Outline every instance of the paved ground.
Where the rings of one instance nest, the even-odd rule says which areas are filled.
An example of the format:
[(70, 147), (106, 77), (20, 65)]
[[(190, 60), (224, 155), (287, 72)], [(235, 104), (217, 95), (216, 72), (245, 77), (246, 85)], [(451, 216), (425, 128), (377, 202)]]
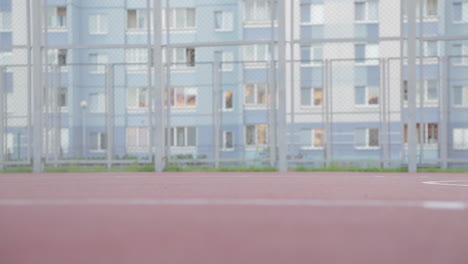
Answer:
[(387, 174), (369, 173), (188, 173), (182, 174), (136, 174), (0, 175), (0, 264), (76, 264), (124, 264), (169, 264), (176, 263), (204, 264), (349, 263), (423, 263), (468, 264), (468, 174)]

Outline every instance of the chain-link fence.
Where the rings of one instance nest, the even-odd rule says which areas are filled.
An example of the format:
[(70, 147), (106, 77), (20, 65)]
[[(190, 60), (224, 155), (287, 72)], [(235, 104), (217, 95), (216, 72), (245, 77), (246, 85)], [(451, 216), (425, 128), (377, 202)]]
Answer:
[(378, 168), (406, 167), (414, 154), (419, 167), (468, 168), (468, 0), (419, 0), (415, 10), (408, 12), (407, 1), (381, 0), (199, 0), (128, 0), (116, 1), (40, 0), (0, 0), (0, 168), (35, 165), (35, 171), (50, 167), (83, 166), (115, 167), (148, 165), (158, 168), (242, 167), (317, 168), (331, 166)]

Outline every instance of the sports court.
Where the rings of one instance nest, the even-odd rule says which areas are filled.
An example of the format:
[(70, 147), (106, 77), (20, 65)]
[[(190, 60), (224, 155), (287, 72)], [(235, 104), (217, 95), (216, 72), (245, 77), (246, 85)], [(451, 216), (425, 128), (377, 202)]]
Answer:
[(40, 263), (139, 263), (192, 263), (196, 264), (241, 263), (468, 263), (468, 174), (337, 173), (196, 173), (149, 173), (0, 175), (0, 263)]

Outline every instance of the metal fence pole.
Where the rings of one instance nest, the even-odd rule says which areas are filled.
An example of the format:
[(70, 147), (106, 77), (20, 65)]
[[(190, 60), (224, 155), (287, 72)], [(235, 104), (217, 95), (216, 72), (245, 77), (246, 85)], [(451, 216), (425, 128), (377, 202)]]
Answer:
[(34, 141), (33, 173), (41, 173), (43, 169), (42, 158), (42, 108), (42, 39), (42, 26), (41, 5), (40, 1), (36, 1), (32, 0), (32, 5), (32, 37), (33, 71), (32, 85), (34, 97), (34, 119), (33, 119), (34, 136), (33, 143)]
[[(148, 157), (150, 161), (153, 160), (154, 162), (154, 155), (153, 150), (154, 146), (153, 115), (153, 101), (154, 93), (152, 81), (153, 79), (152, 66), (154, 65), (154, 61), (152, 55), (152, 50), (151, 35), (152, 29), (151, 20), (149, 19), (147, 23), (147, 50), (148, 54), (147, 69), (147, 100), (148, 122)], [(147, 18), (151, 18), (151, 0), (146, 0), (146, 14)], [(157, 16), (153, 16), (153, 21), (154, 19)]]
[(106, 112), (106, 131), (107, 137), (106, 136), (107, 143), (106, 141), (107, 163), (107, 167), (109, 170), (112, 166), (113, 153), (114, 131), (114, 99), (114, 65), (108, 64), (106, 67), (106, 98), (105, 102)]
[(416, 117), (416, 3), (418, 0), (413, 1), (406, 1), (407, 5), (408, 23), (408, 60), (408, 172), (413, 173), (417, 172), (417, 140)]
[(221, 133), (222, 135), (221, 128), (221, 120), (220, 116), (221, 110), (221, 100), (222, 96), (221, 79), (221, 67), (220, 60), (223, 52), (218, 51), (214, 53), (213, 74), (213, 108), (214, 130), (214, 152), (215, 168), (219, 168), (220, 158), (220, 153)]
[(57, 168), (61, 146), (60, 120), (60, 83), (60, 75), (61, 69), (58, 65), (54, 67), (54, 83), (52, 92), (53, 94), (53, 98), (52, 102), (53, 104), (54, 122), (54, 138), (50, 140), (54, 143), (53, 149), (54, 153), (54, 164)]
[(5, 106), (6, 98), (5, 79), (6, 81), (4, 67), (0, 66), (0, 170), (4, 170), (5, 166), (5, 123), (6, 115)]
[(286, 6), (285, 0), (278, 0), (279, 6), (278, 10), (280, 10), (278, 17), (279, 26), (278, 30), (279, 30), (278, 36), (279, 38), (278, 43), (279, 55), (279, 70), (278, 68), (279, 76), (278, 80), (279, 94), (279, 100), (278, 104), (279, 108), (278, 119), (278, 159), (279, 157), (278, 167), (279, 171), (284, 172), (288, 170), (287, 156), (288, 148), (287, 131), (286, 108), (286, 39), (286, 18), (285, 14)]
[(162, 49), (162, 19), (158, 19), (162, 13), (162, 5), (161, 0), (153, 0), (154, 45), (153, 59), (154, 61), (155, 91), (154, 95), (155, 109), (156, 123), (154, 136), (155, 152), (155, 171), (162, 172), (165, 168), (164, 156), (165, 150), (165, 129), (164, 106), (164, 71), (162, 57), (163, 54)]
[(441, 168), (446, 170), (448, 167), (448, 135), (449, 113), (448, 115), (449, 107), (449, 96), (448, 67), (450, 67), (449, 59), (444, 56), (441, 61), (442, 72), (441, 76), (442, 80), (442, 83), (440, 91), (440, 118), (441, 122), (440, 129), (440, 138), (439, 142), (440, 146), (440, 150)]

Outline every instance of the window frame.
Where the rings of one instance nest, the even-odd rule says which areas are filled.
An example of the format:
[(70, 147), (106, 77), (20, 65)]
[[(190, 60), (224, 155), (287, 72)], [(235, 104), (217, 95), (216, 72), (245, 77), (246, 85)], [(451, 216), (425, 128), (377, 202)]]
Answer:
[[(88, 54), (88, 61), (91, 65), (91, 69), (89, 71), (90, 74), (97, 75), (101, 75), (106, 73), (106, 66), (109, 62), (109, 56), (106, 54), (98, 53), (94, 53), (94, 52)], [(96, 62), (94, 63), (92, 59), (92, 57), (96, 57)], [(95, 68), (95, 69), (92, 68), (96, 67)]]
[[(250, 124), (248, 125), (244, 125), (244, 143), (247, 149), (265, 148), (268, 146), (269, 142), (269, 129), (268, 124)], [(254, 127), (254, 144), (248, 144), (247, 132), (249, 127)], [(263, 144), (259, 144), (259, 135), (260, 127), (263, 127), (261, 126), (265, 127), (265, 143)]]
[[(150, 130), (146, 127), (126, 127), (126, 145), (125, 143), (127, 153), (139, 153), (146, 152), (148, 151), (151, 137), (150, 136)], [(129, 131), (130, 129), (134, 129), (135, 130), (136, 140), (136, 146), (133, 146), (129, 145), (130, 140), (129, 139), (130, 135)], [(147, 139), (146, 140), (147, 144), (143, 146), (142, 141), (143, 143), (145, 139), (141, 139), (142, 130), (146, 130), (146, 135)]]
[[(303, 7), (308, 8), (309, 16), (309, 21), (303, 21), (301, 16), (300, 23), (300, 24), (304, 26), (313, 25), (324, 25), (325, 23), (325, 7), (324, 3), (305, 3), (300, 5), (301, 11), (302, 13), (302, 9)], [(319, 22), (315, 22), (313, 18), (314, 11), (313, 11), (315, 7), (320, 7), (321, 9), (321, 19), (319, 19)]]
[[(89, 35), (107, 35), (109, 32), (109, 25), (108, 16), (109, 15), (100, 13), (98, 14), (89, 14), (88, 17), (88, 31)], [(92, 31), (92, 19), (95, 18), (96, 20), (96, 31)]]
[[(172, 150), (181, 151), (195, 151), (198, 145), (198, 128), (195, 126), (180, 126), (178, 127), (172, 127), (170, 128), (171, 138), (170, 146)], [(195, 144), (192, 146), (188, 144), (188, 140), (189, 136), (188, 133), (190, 128), (193, 128), (195, 132)], [(184, 129), (184, 144), (183, 146), (179, 146), (179, 144), (177, 134), (177, 130), (179, 129)]]
[[(148, 110), (149, 104), (148, 88), (146, 87), (128, 87), (126, 90), (126, 108), (128, 112), (145, 112)], [(130, 105), (130, 95), (129, 95), (131, 91), (135, 91), (135, 100), (134, 105)], [(142, 94), (143, 92), (145, 96), (144, 101), (145, 106), (141, 106), (141, 103), (140, 98)]]
[[(264, 108), (267, 106), (268, 100), (268, 83), (264, 82), (261, 82), (257, 83), (245, 83), (244, 86), (244, 107), (247, 108)], [(252, 85), (254, 89), (254, 103), (248, 103), (246, 98), (247, 94), (247, 86)], [(260, 85), (264, 85), (264, 90), (265, 102), (263, 103), (259, 103), (259, 89)]]
[[(243, 3), (243, 22), (244, 26), (250, 26), (254, 27), (263, 26), (270, 26), (272, 22), (272, 19), (275, 24), (277, 23), (277, 19), (275, 14), (273, 14), (273, 19), (272, 15), (270, 3), (268, 0), (255, 0), (251, 1), (247, 0), (248, 1), (244, 0)], [(247, 3), (253, 3), (254, 7), (253, 5), (254, 10), (249, 13), (255, 14), (254, 19), (248, 18), (247, 5)], [(259, 14), (263, 13), (258, 11), (261, 10), (259, 6), (259, 2), (264, 2), (265, 6), (266, 14), (264, 14), (266, 18), (267, 19), (260, 19), (261, 17)]]
[[(234, 91), (223, 91), (223, 111), (226, 112), (230, 112), (234, 111)], [(227, 94), (229, 93), (231, 94), (231, 98), (230, 96), (232, 102), (231, 103), (231, 107), (229, 108), (227, 108), (227, 101), (228, 99)]]
[[(217, 32), (233, 32), (234, 30), (234, 15), (232, 11), (218, 10), (219, 11), (214, 11), (214, 31)], [(217, 14), (221, 14), (221, 27), (217, 28), (218, 23), (217, 22)], [(225, 26), (228, 25), (230, 26)]]
[[(416, 132), (416, 138), (417, 142), (416, 143), (417, 145), (421, 145), (419, 141), (420, 141), (420, 134), (421, 126), (423, 126), (423, 145), (425, 149), (438, 149), (439, 143), (440, 131), (440, 127), (439, 123), (435, 122), (432, 122), (420, 123), (419, 122), (415, 124), (417, 125)], [(437, 131), (435, 131), (437, 135), (437, 140), (434, 142), (430, 142), (429, 135), (429, 126), (432, 125), (436, 125), (437, 127)], [(407, 149), (408, 147), (408, 125), (406, 122), (403, 127), (404, 132), (403, 130), (404, 144)]]
[[(301, 46), (301, 66), (304, 67), (319, 67), (323, 66), (323, 61), (324, 55), (323, 57), (324, 47), (321, 45), (310, 45), (308, 46)], [(305, 61), (302, 57), (302, 50), (304, 49), (308, 49), (309, 51), (309, 57)], [(322, 59), (315, 58), (315, 50), (320, 50)]]
[[(354, 96), (355, 94), (354, 101), (354, 106), (357, 107), (379, 107), (380, 105), (380, 96), (381, 98), (380, 91), (380, 87), (378, 86), (355, 86), (354, 89)], [(358, 104), (356, 103), (357, 91), (358, 88), (363, 88), (365, 89), (365, 93), (364, 104)], [(378, 103), (374, 104), (369, 103), (370, 99), (369, 97), (370, 93), (369, 90), (372, 88), (376, 88), (378, 92), (377, 96), (377, 102)]]
[[(89, 152), (92, 153), (102, 153), (106, 152), (108, 148), (107, 143), (107, 136), (106, 132), (100, 132), (93, 131), (89, 133)], [(93, 143), (91, 140), (93, 139), (93, 135), (96, 135), (97, 141), (97, 148), (93, 148), (96, 147), (92, 145)], [(105, 144), (105, 148), (102, 148), (103, 143)]]
[[(163, 16), (164, 20), (164, 25), (170, 29), (172, 31), (176, 32), (178, 31), (189, 32), (191, 31), (196, 32), (197, 28), (197, 12), (196, 8), (182, 7), (180, 8), (171, 8), (170, 7), (169, 12), (165, 11)], [(177, 22), (177, 18), (178, 12), (182, 12), (183, 10), (183, 18), (184, 24), (182, 27), (178, 27)], [(193, 20), (194, 25), (190, 26), (188, 22), (188, 10), (193, 10), (194, 12), (194, 22)], [(169, 17), (169, 25), (165, 25), (166, 21), (166, 17), (170, 12)]]
[[(369, 23), (379, 23), (380, 17), (380, 8), (379, 1), (369, 1), (361, 0), (359, 1), (354, 1), (354, 23), (364, 23), (362, 24)], [(357, 19), (357, 14), (356, 16), (357, 9), (357, 5), (360, 4), (364, 4), (364, 19), (360, 20)], [(377, 6), (377, 19), (374, 20), (369, 18), (370, 16), (370, 4), (376, 4)]]
[[(173, 86), (175, 87), (171, 87), (171, 91), (170, 100), (171, 109), (178, 110), (196, 110), (198, 106), (198, 102), (199, 98), (198, 93), (198, 88), (194, 87), (185, 87)], [(188, 96), (192, 94), (187, 94), (187, 90), (191, 90), (195, 91), (194, 96), (195, 94), (195, 105), (189, 105), (188, 102)], [(178, 90), (183, 90), (184, 101), (184, 105), (177, 105), (177, 91), (180, 91)]]
[[(301, 143), (301, 149), (304, 150), (323, 150), (325, 147), (325, 130), (322, 128), (314, 128), (310, 129), (303, 129), (303, 131), (310, 131), (311, 141), (311, 145), (302, 145)], [(317, 146), (316, 144), (315, 146), (315, 142), (317, 131), (321, 131), (322, 139), (322, 145)]]
[[(8, 11), (1, 11), (0, 14), (0, 32), (12, 32), (13, 30), (13, 21), (12, 12)], [(9, 21), (6, 23), (4, 23), (4, 21)]]
[[(233, 152), (235, 150), (234, 137), (234, 131), (230, 130), (223, 130), (222, 141), (222, 151), (225, 152)], [(230, 133), (231, 135), (231, 142), (232, 146), (230, 148), (226, 146), (227, 144), (227, 134)]]
[[(381, 148), (381, 140), (380, 129), (376, 128), (356, 128), (354, 132), (354, 145), (355, 149), (360, 150), (377, 150)], [(358, 142), (357, 141), (358, 137), (357, 132), (364, 130), (366, 139), (365, 146), (358, 146)], [(370, 146), (371, 138), (371, 130), (376, 130), (377, 132), (377, 138), (378, 146)]]
[[(453, 131), (453, 142), (452, 142), (454, 151), (455, 150), (468, 150), (468, 128), (454, 128)], [(459, 130), (460, 131), (462, 140), (462, 144), (461, 145), (455, 144), (458, 143), (454, 140), (456, 140), (456, 134)]]
[[(324, 104), (324, 99), (325, 95), (323, 87), (301, 87), (301, 92), (300, 90), (301, 97), (306, 96), (302, 94), (303, 89), (304, 90), (310, 90), (310, 100), (311, 104), (310, 105), (306, 105), (302, 104), (302, 100), (301, 99), (300, 107), (303, 108), (312, 109), (316, 109), (323, 108)], [(316, 99), (317, 100), (319, 99), (315, 98), (316, 92), (316, 90), (321, 90), (322, 93), (321, 104), (317, 105), (315, 103)]]
[[(62, 31), (67, 30), (68, 26), (68, 8), (65, 6), (51, 6), (47, 7), (47, 29), (49, 30), (58, 31)], [(65, 9), (66, 15), (67, 16), (64, 16), (65, 25), (60, 25), (60, 17), (58, 14), (59, 9)], [(51, 17), (54, 21), (53, 25), (50, 24), (51, 20)], [(51, 16), (51, 13), (55, 14)]]

